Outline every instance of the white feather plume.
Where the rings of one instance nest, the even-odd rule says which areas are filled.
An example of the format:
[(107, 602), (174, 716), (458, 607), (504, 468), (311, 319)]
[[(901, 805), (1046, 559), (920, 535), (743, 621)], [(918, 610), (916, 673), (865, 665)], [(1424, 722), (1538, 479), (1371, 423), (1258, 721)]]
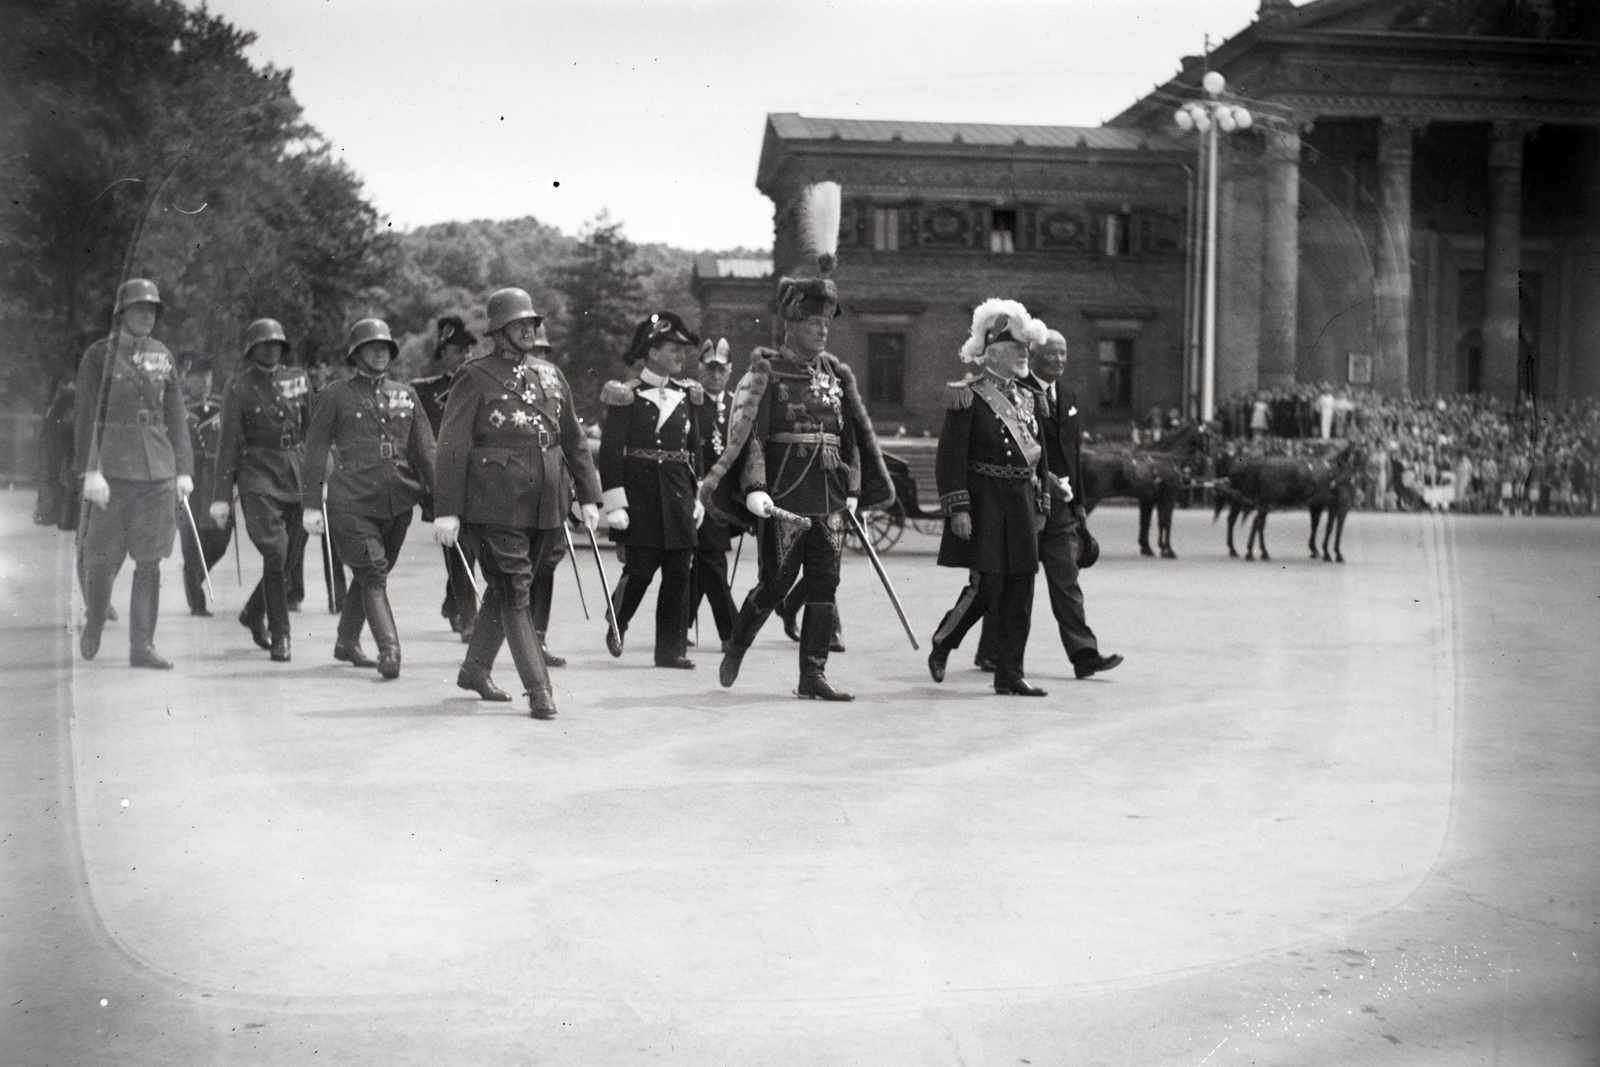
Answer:
[(808, 185), (801, 190), (797, 203), (798, 227), (801, 250), (806, 257), (815, 257), (822, 275), (830, 273), (836, 260), (841, 212), (841, 186), (837, 182), (825, 181)]
[(1011, 319), (1013, 336), (1031, 346), (1045, 343), (1049, 330), (1044, 321), (1030, 316), (1024, 305), (1017, 301), (999, 298), (990, 298), (979, 305), (974, 312), (969, 336), (961, 347), (960, 357), (964, 362), (975, 363), (983, 361), (985, 333), (999, 316), (1004, 315)]

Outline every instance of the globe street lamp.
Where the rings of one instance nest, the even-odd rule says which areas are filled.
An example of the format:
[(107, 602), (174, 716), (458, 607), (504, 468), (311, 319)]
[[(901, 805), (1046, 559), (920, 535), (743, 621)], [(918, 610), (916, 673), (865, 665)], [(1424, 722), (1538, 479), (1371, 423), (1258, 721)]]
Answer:
[(1223, 102), (1219, 99), (1227, 84), (1221, 72), (1211, 71), (1201, 81), (1208, 99), (1188, 102), (1174, 112), (1174, 120), (1182, 131), (1196, 131), (1200, 136), (1200, 166), (1204, 176), (1205, 194), (1203, 251), (1202, 346), (1199, 380), (1201, 421), (1209, 421), (1214, 417), (1215, 400), (1217, 198), (1218, 135), (1251, 128), (1254, 121), (1250, 112), (1243, 107)]

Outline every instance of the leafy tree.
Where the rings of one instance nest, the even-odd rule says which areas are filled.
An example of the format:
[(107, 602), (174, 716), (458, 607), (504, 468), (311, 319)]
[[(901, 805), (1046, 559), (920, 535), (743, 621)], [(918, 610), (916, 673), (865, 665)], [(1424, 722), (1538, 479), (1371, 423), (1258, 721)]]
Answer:
[(646, 269), (639, 261), (639, 248), (623, 236), (621, 222), (612, 222), (604, 211), (584, 227), (571, 259), (556, 270), (555, 284), (565, 296), (565, 320), (562, 341), (551, 340), (567, 361), (566, 372), (576, 394), (575, 399), (581, 412), (591, 416), (597, 406), (600, 384), (620, 370), (620, 357), (625, 353), (638, 320), (648, 313), (644, 283)]

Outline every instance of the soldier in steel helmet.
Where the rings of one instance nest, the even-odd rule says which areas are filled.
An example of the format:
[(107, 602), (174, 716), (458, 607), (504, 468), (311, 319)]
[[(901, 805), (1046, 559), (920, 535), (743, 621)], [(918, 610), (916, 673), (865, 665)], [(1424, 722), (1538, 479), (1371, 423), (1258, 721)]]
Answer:
[(491, 354), (464, 364), (450, 390), (440, 431), (438, 481), (434, 497), (435, 537), (449, 549), (471, 539), (488, 586), (457, 684), (493, 702), (511, 699), (492, 682), (491, 671), (501, 643), (508, 644), (534, 719), (550, 719), (557, 711), (532, 609), (534, 579), (563, 538), (562, 530), (575, 490), (583, 520), (593, 531), (598, 521), (599, 481), (576, 413), (570, 386), (561, 371), (538, 355), (542, 319), (525, 290), (510, 287), (492, 294), (488, 303), (488, 333), (496, 346)]
[(165, 670), (172, 666), (152, 644), (159, 610), (160, 561), (172, 554), (179, 501), (193, 493), (193, 458), (181, 383), (169, 349), (151, 336), (163, 307), (156, 284), (146, 279), (131, 279), (119, 288), (114, 309), (115, 325), (111, 336), (90, 346), (79, 365), (77, 392), (76, 467), (82, 474), (88, 526), (81, 531), (81, 579), (87, 613), (79, 649), (85, 659), (93, 659), (98, 652), (114, 579), (125, 557), (135, 561), (130, 604), (130, 665)]
[[(443, 414), (450, 387), (458, 370), (466, 361), (478, 340), (459, 315), (441, 317), (436, 324), (436, 341), (433, 366), (435, 373), (412, 380), (435, 437), (441, 432)], [(447, 579), (440, 613), (465, 642), (470, 641), (477, 614), (476, 594), (470, 565), (475, 562), (470, 547), (463, 542), (461, 552), (449, 546), (442, 546)], [(422, 519), (431, 523), (435, 516), (430, 501), (424, 503)]]
[[(312, 536), (325, 532), (322, 510), (325, 480), (328, 530), (340, 559), (354, 574), (340, 617), (333, 657), (358, 666), (373, 666), (358, 643), (363, 619), (370, 625), (378, 651), (377, 670), (386, 680), (398, 677), (401, 667), (400, 641), (387, 594), (387, 577), (402, 548), (414, 509), (435, 483), (435, 440), (414, 388), (385, 376), (399, 350), (384, 320), (367, 317), (350, 326), (346, 341), (346, 360), (356, 373), (324, 389), (313, 407), (302, 466), (303, 527)], [(325, 474), (330, 447), (336, 458), (330, 473)]]
[(286, 573), (292, 541), (302, 528), (301, 488), (304, 439), (310, 416), (310, 382), (303, 369), (284, 364), (291, 345), (279, 321), (265, 317), (249, 324), (244, 337), (245, 362), (231, 377), (225, 390), (211, 519), (220, 526), (226, 520), (236, 482), (247, 533), (263, 557), (263, 574), (238, 618), (259, 646), (269, 649), (272, 661), (287, 662), (291, 659), (289, 611)]
[(607, 382), (600, 397), (605, 407), (598, 463), (612, 537), (624, 546), (624, 567), (613, 594), (614, 629), (607, 629), (608, 649), (614, 657), (622, 654), (622, 637), (658, 571), (662, 574), (655, 615), (654, 663), (657, 667), (691, 669), (695, 664), (686, 655), (691, 570), (703, 508), (696, 496), (702, 462), (699, 417), (694, 413), (705, 397), (699, 381), (680, 377), (692, 353), (698, 353), (699, 338), (673, 313), (663, 311), (640, 322), (623, 363), (644, 359), (638, 378)]
[(718, 680), (726, 687), (736, 681), (744, 655), (769, 616), (799, 580), (804, 581), (806, 606), (801, 631), (798, 697), (834, 701), (852, 700), (853, 695), (833, 687), (824, 674), (832, 638), (847, 510), (853, 512), (861, 501), (880, 507), (893, 500), (893, 490), (863, 401), (851, 369), (825, 349), (830, 325), (839, 312), (838, 293), (830, 278), (782, 278), (776, 299), (786, 332), (779, 352), (758, 349), (735, 394), (738, 399), (723, 454), (707, 477), (701, 493), (732, 523), (758, 532), (759, 579), (740, 609), (724, 654)]

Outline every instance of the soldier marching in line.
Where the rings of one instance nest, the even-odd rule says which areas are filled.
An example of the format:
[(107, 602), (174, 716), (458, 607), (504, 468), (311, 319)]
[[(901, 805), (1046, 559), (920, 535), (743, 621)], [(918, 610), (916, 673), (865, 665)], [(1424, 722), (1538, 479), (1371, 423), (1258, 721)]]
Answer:
[(511, 699), (493, 683), (490, 672), (502, 641), (508, 643), (534, 719), (548, 719), (556, 714), (551, 685), (532, 611), (532, 583), (563, 536), (562, 528), (573, 501), (569, 485), (575, 486), (583, 520), (591, 531), (598, 525), (600, 487), (567, 381), (559, 369), (536, 355), (542, 320), (526, 291), (514, 288), (494, 292), (488, 303), (488, 332), (496, 347), (492, 354), (466, 363), (450, 388), (439, 440), (435, 536), (447, 549), (474, 540), (488, 587), (457, 684), (495, 702)]
[[(208, 500), (213, 498), (222, 418), (222, 398), (212, 393), (213, 377), (212, 363), (191, 360), (185, 373), (185, 389), (197, 500)], [(183, 563), (184, 593), (192, 615), (211, 617), (207, 601), (206, 579), (208, 574), (225, 554), (234, 531), (233, 515), (230, 508), (223, 520), (214, 521), (212, 512), (195, 513), (196, 527), (191, 531), (185, 515), (178, 518), (178, 537)]]
[(398, 350), (385, 321), (367, 317), (349, 327), (345, 359), (357, 371), (353, 377), (330, 385), (319, 395), (313, 409), (302, 469), (303, 525), (308, 534), (322, 534), (324, 475), (330, 448), (334, 456), (333, 470), (327, 476), (327, 531), (332, 537), (339, 557), (354, 573), (338, 626), (334, 658), (358, 666), (373, 666), (358, 644), (363, 617), (370, 626), (378, 649), (377, 672), (386, 679), (398, 677), (401, 667), (401, 646), (387, 594), (387, 576), (403, 545), (415, 506), (428, 494), (435, 480), (435, 441), (426, 417), (418, 418), (420, 402), (412, 386), (384, 376)]
[[(441, 431), (443, 414), (450, 387), (458, 371), (468, 358), (477, 340), (459, 316), (446, 316), (438, 320), (434, 363), (437, 373), (412, 380), (411, 384), (416, 391), (436, 440)], [(475, 562), (471, 546), (463, 542), (459, 551), (450, 546), (441, 546), (446, 570), (445, 592), (440, 611), (442, 616), (449, 621), (452, 631), (461, 635), (463, 642), (470, 642), (477, 613), (475, 584), (469, 566)], [(430, 499), (424, 502), (422, 521), (432, 522), (435, 516)]]
[(983, 371), (946, 387), (946, 417), (937, 448), (936, 474), (941, 503), (947, 515), (937, 565), (967, 569), (970, 581), (933, 635), (927, 664), (934, 682), (943, 682), (948, 655), (992, 606), (996, 607), (995, 693), (1042, 697), (1045, 691), (1026, 682), (1023, 666), (1038, 562), (1038, 537), (1051, 506), (1045, 483), (1049, 477), (1034, 394), (1017, 381), (1028, 372), (1028, 344), (1043, 340), (1044, 324), (1032, 319), (1021, 304), (1007, 300), (987, 300), (975, 310), (970, 335), (960, 351), (963, 362), (983, 364)]
[(695, 665), (686, 655), (690, 574), (704, 507), (697, 498), (701, 458), (699, 419), (693, 410), (704, 401), (704, 390), (696, 379), (676, 379), (700, 341), (673, 312), (655, 313), (638, 325), (624, 363), (645, 359), (639, 377), (625, 382), (607, 381), (600, 396), (605, 406), (598, 469), (612, 537), (624, 546), (624, 568), (611, 598), (615, 628), (607, 631), (607, 646), (613, 657), (622, 655), (624, 634), (658, 569), (662, 577), (657, 602), (654, 662), (657, 667), (693, 669)]
[(221, 434), (210, 516), (220, 526), (227, 518), (236, 481), (246, 530), (263, 559), (263, 574), (238, 617), (258, 646), (269, 649), (272, 662), (288, 662), (291, 658), (287, 571), (292, 540), (303, 528), (301, 499), (304, 438), (310, 418), (310, 381), (303, 370), (283, 363), (291, 346), (279, 321), (265, 317), (249, 324), (244, 337), (245, 362), (229, 379), (224, 395)]
[(146, 279), (130, 279), (117, 290), (112, 337), (93, 343), (80, 362), (77, 387), (76, 466), (82, 475), (87, 527), (80, 531), (80, 577), (87, 612), (79, 650), (86, 660), (97, 655), (115, 577), (125, 557), (135, 560), (130, 606), (130, 665), (166, 670), (173, 666), (154, 649), (153, 638), (159, 611), (160, 561), (172, 553), (178, 506), (193, 492), (193, 458), (182, 389), (170, 350), (150, 336), (163, 309), (157, 285)]
[[(1098, 558), (1099, 546), (1087, 528), (1087, 514), (1082, 498), (1074, 495), (1081, 482), (1081, 433), (1074, 393), (1060, 381), (1066, 368), (1067, 342), (1061, 333), (1049, 329), (1043, 342), (1032, 347), (1029, 372), (1018, 382), (1033, 391), (1040, 417), (1041, 435), (1050, 476), (1051, 510), (1039, 538), (1039, 556), (1062, 643), (1079, 680), (1113, 669), (1124, 661), (1121, 655), (1104, 656), (1099, 652), (1097, 638), (1087, 623), (1083, 591), (1079, 583), (1079, 571), (1092, 565)], [(991, 672), (997, 669), (1003, 628), (996, 605), (984, 617), (975, 665)]]
[[(728, 642), (737, 608), (730, 593), (727, 554), (732, 548), (729, 525), (707, 513), (700, 523), (691, 574), (689, 617), (691, 625), (697, 617), (702, 597), (709, 602), (719, 639), (724, 646)], [(727, 388), (731, 369), (728, 342), (720, 338), (714, 345), (708, 337), (700, 344), (699, 379), (705, 394), (705, 402), (697, 406), (701, 450), (700, 471), (709, 470), (720, 456), (726, 442), (733, 397)]]

